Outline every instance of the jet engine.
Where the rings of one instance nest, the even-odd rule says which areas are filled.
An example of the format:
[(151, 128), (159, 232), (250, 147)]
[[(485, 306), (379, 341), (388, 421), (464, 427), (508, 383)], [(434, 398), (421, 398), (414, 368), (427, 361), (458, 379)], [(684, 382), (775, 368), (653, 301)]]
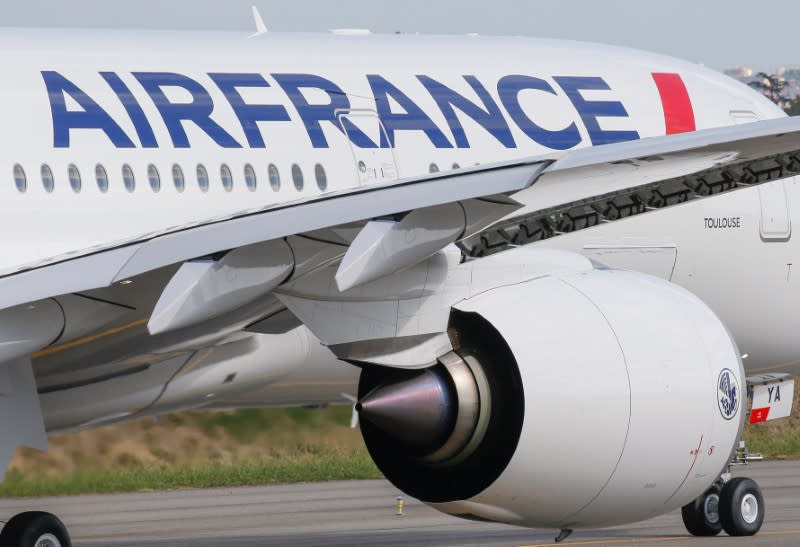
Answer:
[(743, 428), (744, 378), (739, 351), (723, 324), (700, 299), (674, 284), (642, 274), (596, 268), (586, 272), (544, 277), (483, 292), (454, 306), (448, 330), (454, 349), (431, 368), (410, 371), (365, 364), (359, 385), (361, 428), (368, 449), (381, 471), (396, 487), (444, 512), (462, 517), (536, 527), (572, 528), (610, 525), (641, 520), (682, 506), (705, 491), (725, 468)]

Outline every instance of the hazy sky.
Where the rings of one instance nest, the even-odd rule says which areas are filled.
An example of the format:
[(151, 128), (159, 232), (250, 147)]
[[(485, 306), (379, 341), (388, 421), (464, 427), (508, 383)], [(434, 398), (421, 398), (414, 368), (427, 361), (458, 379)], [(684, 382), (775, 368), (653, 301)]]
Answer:
[(249, 5), (258, 5), (270, 31), (319, 31), (345, 27), (368, 28), (375, 32), (467, 33), (523, 35), (577, 39), (623, 45), (665, 53), (700, 62), (718, 69), (741, 65), (771, 71), (780, 65), (800, 65), (800, 0), (774, 0), (770, 2), (756, 2), (752, 0), (671, 0), (655, 2), (651, 0), (326, 0), (313, 1), (291, 0), (3, 0), (0, 4), (0, 20), (4, 26), (53, 26), (249, 30), (253, 28)]

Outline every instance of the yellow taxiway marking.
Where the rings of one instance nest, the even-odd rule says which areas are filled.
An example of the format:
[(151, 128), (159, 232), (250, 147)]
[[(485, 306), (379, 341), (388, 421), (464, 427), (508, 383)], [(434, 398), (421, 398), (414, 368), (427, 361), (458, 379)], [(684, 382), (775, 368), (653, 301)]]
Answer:
[(32, 359), (35, 359), (77, 347), (97, 340), (109, 336), (128, 330), (135, 327), (147, 324), (150, 318), (145, 318), (120, 326), (111, 328), (101, 332), (65, 343), (49, 347), (32, 354)]
[[(549, 547), (575, 545), (605, 545), (628, 544), (663, 541), (677, 541), (682, 540), (686, 541), (693, 540), (702, 540), (703, 538), (688, 535), (684, 536), (639, 537), (635, 538), (611, 538), (592, 540), (567, 541), (559, 543), (533, 544), (519, 547)], [(764, 536), (781, 536), (800, 535), (800, 530), (789, 530), (785, 531), (770, 531), (758, 532), (755, 537)]]

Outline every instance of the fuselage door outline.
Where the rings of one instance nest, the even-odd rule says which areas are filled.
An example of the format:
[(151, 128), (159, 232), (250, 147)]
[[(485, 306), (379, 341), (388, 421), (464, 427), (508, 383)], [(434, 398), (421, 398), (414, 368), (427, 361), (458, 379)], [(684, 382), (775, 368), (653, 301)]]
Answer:
[[(377, 112), (371, 109), (355, 108), (335, 111), (336, 118), (348, 140), (353, 158), (354, 166), (360, 187), (370, 183), (396, 179), (400, 176), (395, 151), (390, 142), (384, 126)], [(350, 132), (354, 128), (361, 130), (377, 143), (387, 143), (386, 148), (381, 146), (366, 148), (357, 146), (351, 137)]]

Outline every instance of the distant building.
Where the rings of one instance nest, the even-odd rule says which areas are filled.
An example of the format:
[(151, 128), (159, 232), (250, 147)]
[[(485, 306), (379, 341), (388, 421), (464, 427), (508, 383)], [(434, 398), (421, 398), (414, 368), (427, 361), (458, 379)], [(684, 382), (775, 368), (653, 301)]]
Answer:
[(788, 80), (795, 80), (800, 81), (800, 67), (796, 66), (788, 66), (784, 67), (780, 67), (776, 70), (776, 74), (783, 77)]
[(737, 67), (733, 68), (724, 70), (725, 74), (736, 79), (742, 80), (746, 78), (751, 78), (754, 73), (752, 69), (748, 67)]
[(790, 101), (795, 101), (800, 95), (800, 78), (796, 79), (787, 79), (786, 83), (782, 91), (782, 96), (786, 99)]
[(725, 74), (742, 82), (764, 95), (782, 108), (787, 109), (800, 97), (800, 66), (784, 66), (777, 69), (775, 74), (769, 74), (761, 72), (754, 72), (750, 67), (738, 67), (725, 70)]

